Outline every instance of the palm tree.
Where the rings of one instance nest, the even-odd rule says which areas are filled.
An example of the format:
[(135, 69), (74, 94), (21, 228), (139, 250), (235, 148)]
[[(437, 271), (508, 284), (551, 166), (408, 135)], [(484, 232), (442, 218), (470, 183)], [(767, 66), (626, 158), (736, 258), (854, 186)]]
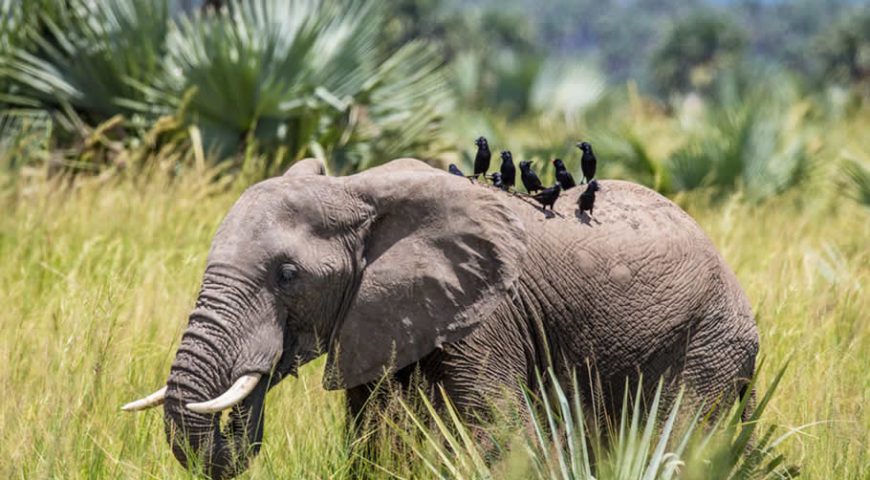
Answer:
[(424, 44), (411, 42), (391, 51), (380, 47), (386, 11), (374, 0), (238, 0), (225, 2), (224, 8), (182, 13), (174, 18), (168, 0), (145, 2), (137, 0), (69, 0), (69, 14), (58, 20), (46, 19), (47, 34), (36, 37), (36, 51), (15, 48), (7, 74), (23, 92), (18, 98), (45, 108), (73, 111), (94, 124), (118, 114), (149, 120), (176, 112), (184, 104), (184, 122), (199, 126), (205, 146), (220, 159), (247, 145), (289, 152), (288, 159), (313, 154), (334, 158), (336, 171), (355, 169), (417, 150), (430, 143), (440, 115), (449, 104), (439, 58)]

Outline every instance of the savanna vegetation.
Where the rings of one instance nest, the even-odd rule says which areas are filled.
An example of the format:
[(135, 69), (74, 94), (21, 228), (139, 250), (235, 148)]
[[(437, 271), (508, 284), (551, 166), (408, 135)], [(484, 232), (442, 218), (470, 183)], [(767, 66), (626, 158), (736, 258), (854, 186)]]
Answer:
[[(387, 448), (363, 467), (375, 478), (780, 478), (864, 479), (870, 475), (870, 295), (870, 108), (870, 11), (860, 2), (553, 1), (538, 9), (530, 2), (247, 0), (221, 1), (0, 0), (0, 392), (0, 478), (185, 478), (166, 443), (160, 413), (124, 414), (118, 406), (163, 383), (197, 290), (210, 240), (223, 215), (245, 187), (309, 155), (325, 159), (332, 174), (349, 174), (400, 156), (415, 156), (441, 167), (452, 161), (469, 170), (474, 138), (485, 134), (496, 149), (512, 149), (515, 158), (534, 160), (546, 179), (553, 179), (549, 159), (560, 157), (577, 176), (580, 138), (594, 143), (600, 162), (599, 177), (632, 179), (668, 195), (689, 212), (713, 239), (751, 299), (761, 335), (758, 417), (744, 424), (729, 416), (713, 427), (662, 413), (614, 419), (611, 433), (601, 433), (569, 399), (570, 384), (517, 407), (533, 412), (532, 430), (516, 425), (516, 412), (505, 412), (494, 429), (499, 457), (490, 464), (451, 410), (436, 413), (413, 399), (396, 400), (376, 435)], [(353, 440), (346, 435), (342, 395), (321, 389), (322, 358), (270, 392), (264, 447), (246, 478), (352, 478)]]

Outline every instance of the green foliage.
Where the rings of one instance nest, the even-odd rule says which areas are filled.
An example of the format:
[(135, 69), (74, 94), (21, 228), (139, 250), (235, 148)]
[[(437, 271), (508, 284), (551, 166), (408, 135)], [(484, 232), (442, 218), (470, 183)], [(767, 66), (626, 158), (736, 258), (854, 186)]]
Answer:
[[(0, 303), (0, 365), (0, 386), (15, 395), (0, 396), (0, 478), (194, 478), (179, 465), (166, 444), (160, 409), (133, 415), (119, 411), (119, 406), (162, 385), (195, 299), (213, 232), (250, 179), (207, 167), (176, 171), (177, 157), (197, 148), (166, 146), (148, 162), (154, 169), (95, 177), (12, 177), (0, 170)], [(702, 192), (685, 194), (679, 200), (713, 240), (749, 295), (760, 331), (761, 352), (773, 364), (793, 355), (792, 366), (761, 416), (757, 439), (772, 425), (782, 432), (805, 424), (825, 422), (776, 446), (778, 454), (800, 464), (805, 478), (867, 478), (870, 411), (866, 407), (866, 378), (870, 340), (866, 286), (870, 280), (870, 224), (867, 209), (833, 191), (811, 187), (758, 202), (744, 202), (739, 194), (711, 204)], [(321, 389), (322, 358), (302, 368), (298, 378), (288, 378), (268, 393), (264, 448), (244, 478), (354, 478), (354, 443), (345, 430), (343, 395)], [(431, 469), (394, 435), (371, 470), (370, 478), (439, 478)], [(518, 479), (535, 476), (528, 447), (537, 443), (534, 431), (518, 434), (502, 459), (488, 467), (497, 478)], [(424, 438), (414, 446), (429, 459), (435, 452)], [(774, 372), (761, 369), (759, 385), (770, 385)], [(557, 397), (549, 396), (555, 420), (562, 416)], [(549, 425), (541, 404), (536, 404), (539, 421)], [(645, 118), (643, 123), (658, 128), (662, 121)], [(408, 433), (416, 431), (413, 424), (397, 423)], [(452, 448), (447, 450), (454, 465), (460, 462)], [(646, 417), (640, 417), (637, 431), (643, 434)], [(829, 136), (836, 139), (840, 128), (829, 128)], [(865, 130), (852, 118), (856, 134)], [(667, 135), (647, 135), (643, 138), (666, 139)], [(648, 139), (654, 157), (659, 147)], [(574, 459), (581, 455), (577, 436)], [(677, 421), (670, 438), (680, 432)], [(698, 478), (711, 478), (704, 469)], [(463, 439), (452, 431), (461, 448)], [(552, 441), (548, 426), (544, 439)]]
[(844, 180), (842, 187), (847, 195), (863, 205), (870, 207), (870, 164), (863, 162), (856, 158), (845, 158), (843, 165)]
[(787, 1), (695, 0), (552, 0), (545, 2), (526, 0), (471, 0), (458, 3), (460, 9), (467, 9), (469, 4), (482, 8), (503, 9), (521, 7), (535, 28), (535, 42), (541, 50), (558, 57), (578, 56), (595, 58), (611, 82), (620, 83), (630, 80), (636, 81), (645, 89), (654, 85), (649, 67), (655, 51), (675, 25), (684, 19), (713, 11), (715, 15), (732, 19), (744, 29), (748, 57), (755, 63), (784, 66), (800, 74), (810, 74), (816, 61), (811, 53), (814, 38), (847, 13), (861, 9), (862, 5), (854, 0), (791, 0)]
[[(802, 429), (794, 429), (776, 437), (776, 425), (763, 426), (763, 415), (785, 373), (784, 366), (776, 375), (747, 421), (741, 419), (749, 400), (748, 395), (716, 420), (710, 421), (704, 418), (705, 407), (684, 405), (684, 391), (669, 399), (664, 395), (662, 381), (651, 398), (644, 399), (639, 385), (632, 401), (626, 389), (618, 426), (612, 430), (599, 426), (600, 412), (581, 403), (581, 386), (575, 374), (566, 390), (551, 369), (547, 374), (548, 391), (539, 398), (527, 391), (524, 395), (526, 415), (532, 430), (521, 435), (525, 447), (522, 452), (511, 451), (512, 456), (524, 456), (524, 461), (513, 463), (514, 467), (524, 465), (523, 471), (510, 471), (510, 478), (581, 480), (585, 479), (644, 480), (681, 478), (760, 479), (782, 480), (797, 477), (797, 468), (785, 464), (785, 458), (776, 447)], [(418, 448), (414, 437), (403, 432), (398, 432), (412, 447), (421, 460), (437, 478), (498, 478), (496, 472), (485, 463), (478, 443), (471, 440), (472, 435), (442, 390), (446, 413), (439, 413), (423, 398), (431, 424), (423, 420), (409, 407), (404, 407), (429, 449)]]
[[(592, 143), (599, 159), (600, 177), (625, 179), (641, 183), (669, 195), (695, 190), (705, 190), (721, 199), (733, 194), (741, 194), (754, 201), (765, 199), (805, 185), (812, 178), (822, 179), (819, 169), (826, 155), (836, 155), (844, 140), (861, 138), (848, 125), (866, 125), (864, 110), (859, 103), (854, 111), (830, 116), (825, 99), (807, 95), (792, 77), (782, 73), (768, 72), (765, 79), (747, 83), (743, 74), (723, 75), (712, 85), (707, 96), (691, 94), (675, 102), (666, 110), (654, 99), (640, 95), (632, 84), (625, 90), (600, 90), (595, 82), (577, 82), (579, 94), (559, 96), (560, 87), (543, 84), (555, 97), (549, 107), (516, 120), (505, 120), (476, 112), (460, 112), (448, 122), (453, 128), (448, 133), (463, 156), (448, 161), (469, 165), (474, 150), (468, 146), (468, 131), (487, 135), (495, 149), (511, 149), (515, 159), (539, 160), (536, 166), (544, 181), (551, 181), (550, 160), (561, 157), (575, 176), (579, 175), (579, 152), (574, 145), (582, 139)], [(563, 111), (558, 105), (572, 103), (585, 105)], [(823, 146), (834, 151), (821, 151)]]
[(637, 133), (632, 131), (629, 126), (619, 135), (612, 135), (606, 139), (607, 143), (603, 151), (608, 153), (608, 157), (618, 164), (622, 171), (639, 182), (663, 193), (669, 193), (673, 191), (672, 179), (674, 175), (673, 169), (666, 163), (654, 157), (646, 143)]
[(17, 51), (32, 52), (37, 49), (36, 39), (40, 30), (44, 29), (46, 21), (51, 21), (62, 17), (66, 6), (54, 0), (33, 0), (26, 3), (29, 8), (24, 8), (25, 2), (18, 0), (0, 0), (0, 108), (9, 103), (22, 103), (32, 106), (36, 103), (16, 95), (21, 88), (10, 78), (11, 66)]
[(852, 83), (866, 82), (870, 76), (870, 9), (864, 7), (845, 13), (842, 18), (817, 35), (815, 39), (815, 53), (818, 57), (820, 62), (820, 73), (827, 82)]
[(44, 29), (29, 34), (37, 47), (32, 51), (17, 47), (0, 76), (15, 83), (16, 95), (9, 99), (25, 106), (62, 110), (66, 128), (82, 136), (89, 125), (97, 125), (121, 113), (143, 127), (160, 116), (173, 115), (184, 105), (184, 122), (199, 129), (204, 147), (210, 157), (225, 158), (253, 145), (265, 152), (279, 152), (277, 158), (293, 160), (311, 154), (334, 160), (331, 166), (337, 172), (354, 170), (392, 158), (428, 149), (433, 142), (442, 112), (450, 105), (440, 59), (422, 42), (408, 42), (394, 51), (381, 48), (386, 12), (377, 1), (354, 0), (331, 2), (315, 0), (243, 0), (227, 2), (226, 7), (172, 19), (169, 0), (155, 2), (99, 0), (96, 10), (91, 0), (73, 0), (65, 15), (39, 17)]
[[(671, 186), (676, 190), (689, 190), (702, 187), (715, 187), (721, 193), (740, 187), (752, 198), (757, 199), (769, 197), (796, 186), (808, 178), (814, 166), (807, 144), (810, 138), (809, 121), (813, 106), (808, 100), (801, 100), (786, 76), (777, 76), (767, 83), (770, 87), (752, 89), (737, 101), (708, 105), (688, 130), (687, 144), (673, 153), (670, 164)], [(776, 95), (767, 94), (769, 88), (778, 90)]]
[(479, 8), (473, 5), (451, 6), (439, 5), (428, 0), (396, 0), (390, 3), (395, 9), (387, 26), (396, 43), (411, 38), (421, 39), (432, 45), (450, 66), (453, 91), (459, 102), (467, 108), (500, 110), (510, 115), (520, 115), (529, 108), (530, 92), (545, 58), (545, 54), (536, 42), (532, 23), (517, 6)]
[[(422, 446), (416, 437), (406, 432), (401, 426), (394, 423), (390, 425), (394, 430), (409, 446), (427, 468), (433, 477), (489, 479), (493, 477), (470, 431), (460, 419), (458, 411), (447, 395), (443, 388), (439, 386), (438, 393), (445, 406), (444, 416), (437, 410), (421, 389), (417, 392), (426, 411), (425, 416), (415, 413), (416, 409), (402, 399), (400, 403), (417, 432), (421, 434), (423, 440)], [(428, 427), (430, 418), (435, 428)]]
[(148, 90), (150, 104), (161, 105), (165, 114), (175, 109), (186, 91), (196, 91), (188, 110), (192, 122), (202, 127), (206, 148), (220, 148), (224, 154), (236, 150), (249, 136), (269, 152), (281, 147), (288, 149), (292, 159), (308, 153), (339, 159), (333, 167), (341, 172), (402, 153), (409, 154), (408, 148), (425, 144), (424, 133), (429, 135), (438, 115), (439, 102), (444, 101), (443, 77), (437, 72), (438, 60), (420, 43), (410, 43), (389, 56), (377, 50), (384, 13), (375, 3), (358, 1), (340, 2), (262, 0), (253, 2), (230, 2), (228, 9), (184, 19), (168, 40), (167, 74), (157, 79)]
[[(135, 0), (100, 1), (98, 8), (90, 0), (71, 0), (67, 2), (55, 2), (62, 13), (38, 16), (41, 30), (28, 32), (35, 47), (33, 52), (19, 47), (13, 51), (8, 74), (18, 87), (24, 102), (29, 104), (36, 99), (42, 107), (49, 109), (74, 109), (84, 114), (94, 121), (101, 121), (119, 113), (131, 113), (122, 100), (139, 97), (133, 82), (144, 82), (162, 73), (161, 65), (165, 38), (169, 31), (169, 8), (166, 1), (146, 2)], [(22, 9), (26, 2), (20, 2)]]
[(682, 92), (703, 89), (711, 84), (720, 71), (730, 68), (739, 61), (746, 41), (744, 32), (729, 18), (713, 12), (702, 12), (690, 16), (676, 24), (652, 57), (651, 62), (651, 70), (655, 85), (661, 92)]
[(549, 115), (556, 115), (568, 120), (583, 113), (587, 109), (599, 103), (606, 93), (607, 85), (606, 80), (599, 70), (588, 62), (571, 61), (551, 59), (543, 65), (537, 73), (530, 94), (530, 104), (532, 112)]
[(13, 172), (19, 171), (30, 158), (46, 156), (49, 150), (51, 134), (53, 125), (49, 116), (41, 112), (27, 112), (15, 115), (0, 115), (0, 171)]
[(26, 19), (21, 8), (18, 8), (19, 3), (15, 0), (0, 0), (0, 106), (7, 101), (11, 88), (6, 72), (11, 56), (12, 49), (16, 46), (24, 44), (26, 37), (24, 33), (26, 26)]

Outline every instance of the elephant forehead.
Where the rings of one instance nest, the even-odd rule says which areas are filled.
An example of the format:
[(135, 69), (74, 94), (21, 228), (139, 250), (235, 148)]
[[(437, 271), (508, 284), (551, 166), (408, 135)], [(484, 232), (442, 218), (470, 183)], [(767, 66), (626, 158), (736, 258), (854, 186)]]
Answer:
[(275, 200), (274, 192), (261, 190), (246, 193), (232, 208), (216, 232), (210, 252), (210, 258), (223, 261), (234, 259), (259, 258), (270, 255), (279, 250), (286, 250), (286, 246), (296, 243), (305, 235), (306, 228), (303, 224), (295, 226), (291, 215), (281, 207), (281, 203)]
[(229, 227), (215, 236), (209, 255), (210, 260), (227, 262), (236, 261), (261, 261), (277, 254), (292, 255), (291, 250), (298, 246), (303, 246), (310, 242), (303, 241), (304, 233), (271, 222), (265, 221), (261, 223), (251, 223), (239, 228)]

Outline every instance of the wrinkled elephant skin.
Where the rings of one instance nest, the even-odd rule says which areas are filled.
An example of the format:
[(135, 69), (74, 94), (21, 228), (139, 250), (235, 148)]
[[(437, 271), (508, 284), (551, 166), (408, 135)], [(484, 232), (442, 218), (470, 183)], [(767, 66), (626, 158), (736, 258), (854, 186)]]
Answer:
[[(347, 389), (350, 414), (357, 414), (367, 394), (386, 371), (396, 375), (417, 367), (432, 384), (441, 385), (463, 412), (484, 409), (490, 394), (503, 394), (505, 387), (518, 393), (517, 380), (533, 386), (536, 372), (552, 366), (557, 375), (568, 380), (575, 369), (593, 369), (606, 404), (618, 407), (627, 378), (653, 385), (664, 375), (668, 386), (685, 385), (698, 400), (734, 399), (752, 375), (759, 341), (750, 306), (734, 276), (698, 225), (676, 205), (653, 191), (628, 182), (601, 180), (593, 217), (576, 209), (580, 187), (562, 193), (552, 214), (525, 198), (434, 169), (414, 159), (401, 159), (350, 177), (329, 177), (317, 160), (303, 160), (282, 176), (253, 185), (236, 202), (214, 236), (200, 292), (168, 377), (164, 408), (166, 431), (176, 457), (187, 466), (193, 453), (213, 478), (229, 478), (243, 471), (257, 451), (264, 432), (263, 408), (267, 389), (321, 353), (328, 354), (324, 385), (330, 389)], [(192, 411), (188, 404), (206, 402), (223, 394), (241, 378), (262, 378), (251, 392), (240, 387), (228, 424), (222, 428), (215, 413)]]

